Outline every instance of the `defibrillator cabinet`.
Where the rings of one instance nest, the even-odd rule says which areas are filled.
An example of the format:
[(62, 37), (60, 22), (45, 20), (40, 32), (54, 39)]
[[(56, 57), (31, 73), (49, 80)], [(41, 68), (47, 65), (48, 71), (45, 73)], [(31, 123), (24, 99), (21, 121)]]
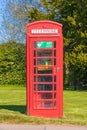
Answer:
[(63, 114), (63, 42), (62, 29), (62, 25), (56, 22), (45, 20), (46, 21), (41, 21), (33, 22), (27, 25), (27, 29), (26, 52), (26, 62), (27, 60), (26, 66), (27, 70), (26, 68), (27, 82), (26, 80), (27, 89), (26, 94), (27, 92), (27, 115), (33, 116), (48, 117), (53, 118), (57, 117), (61, 117)]

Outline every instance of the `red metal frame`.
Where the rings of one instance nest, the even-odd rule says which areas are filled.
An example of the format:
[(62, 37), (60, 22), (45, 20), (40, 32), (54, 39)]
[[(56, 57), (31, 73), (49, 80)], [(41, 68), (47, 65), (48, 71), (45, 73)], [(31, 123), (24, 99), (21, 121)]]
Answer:
[[(39, 22), (34, 22), (30, 24), (27, 25), (27, 37), (26, 56), (26, 62), (27, 60), (26, 69), (26, 75), (27, 79), (26, 83), (27, 89), (26, 93), (27, 105), (27, 115), (37, 116), (48, 117), (61, 117), (63, 114), (63, 44), (62, 29), (62, 25), (58, 23), (50, 21), (37, 21)], [(52, 43), (52, 48), (34, 48), (34, 42), (40, 42), (43, 41), (47, 41), (47, 42), (51, 41)], [(57, 29), (58, 31), (59, 32), (50, 33), (50, 32), (46, 34), (46, 32), (44, 33), (38, 33), (36, 32), (32, 33), (32, 29)], [(52, 55), (50, 56), (45, 56), (41, 57), (37, 55), (39, 50), (42, 52), (42, 50), (52, 51)], [(44, 68), (47, 69), (49, 68), (50, 70), (49, 72), (51, 72), (51, 68), (52, 68), (52, 73), (48, 74), (39, 74), (43, 71), (40, 70)], [(39, 65), (38, 61), (41, 60), (48, 60), (49, 58), (49, 65)], [(46, 80), (46, 76), (49, 76), (52, 81), (52, 82), (49, 81), (48, 83)], [(45, 76), (45, 82), (39, 81), (39, 78), (42, 78), (42, 80)], [(56, 48), (54, 48), (54, 42), (56, 42)], [(34, 68), (36, 68), (36, 73), (35, 75)], [(56, 63), (53, 62), (55, 62), (54, 59), (56, 59)], [(55, 55), (54, 57), (54, 53), (56, 53)], [(36, 43), (35, 43), (36, 45), (38, 44)], [(50, 60), (52, 62), (50, 63)], [(56, 82), (55, 80), (56, 77)], [(35, 52), (35, 56), (34, 54)], [(46, 68), (47, 66), (48, 68)], [(42, 77), (39, 77), (40, 76)]]

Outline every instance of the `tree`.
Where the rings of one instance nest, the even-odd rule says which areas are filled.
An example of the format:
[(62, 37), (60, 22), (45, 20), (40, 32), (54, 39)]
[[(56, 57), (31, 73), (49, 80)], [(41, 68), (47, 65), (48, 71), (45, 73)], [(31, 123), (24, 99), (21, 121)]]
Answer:
[[(25, 28), (27, 23), (29, 22), (28, 13), (29, 15), (29, 10), (32, 10), (30, 9), (36, 6), (38, 8), (40, 2), (39, 1), (39, 0), (15, 0), (16, 1), (10, 0), (4, 0), (6, 4), (6, 6), (4, 10), (5, 10), (3, 15), (2, 30), (0, 30), (0, 34), (1, 32), (3, 39), (2, 37), (3, 41), (7, 42), (5, 41), (11, 40), (22, 43), (25, 43), (26, 28)], [(3, 36), (4, 33), (4, 38)]]
[[(84, 79), (86, 79), (86, 72), (87, 62), (86, 64), (87, 58), (87, 44), (86, 40), (87, 36), (87, 29), (86, 31), (87, 25), (86, 15), (87, 13), (87, 1), (83, 0), (74, 0), (70, 2), (69, 0), (65, 1), (63, 0), (61, 6), (63, 7), (61, 8), (60, 9), (61, 18), (60, 20), (63, 24), (64, 43), (65, 43), (65, 74), (67, 78), (67, 82), (70, 87), (70, 85), (75, 86), (79, 86), (81, 81)], [(73, 88), (76, 89), (76, 88), (77, 87)], [(83, 69), (84, 67), (84, 71)], [(77, 88), (78, 90), (78, 87)]]
[(42, 0), (42, 4), (44, 11), (45, 9), (45, 14), (42, 10), (42, 13), (39, 9), (35, 8), (35, 7), (30, 10), (29, 9), (29, 14), (28, 19), (29, 17), (29, 22), (33, 21), (46, 19), (51, 20), (62, 23), (63, 25), (64, 44), (65, 56), (65, 60), (64, 64), (65, 68), (65, 84), (69, 86), (74, 86), (73, 90), (74, 89), (79, 89), (79, 88), (75, 86), (77, 86), (81, 85), (80, 82), (81, 81), (84, 79), (86, 79), (87, 58), (87, 44), (86, 40), (87, 36), (87, 29), (86, 31), (87, 25), (86, 15), (87, 13), (87, 1), (83, 0), (77, 1), (79, 0), (68, 1), (70, 0), (55, 0), (57, 1), (49, 0)]

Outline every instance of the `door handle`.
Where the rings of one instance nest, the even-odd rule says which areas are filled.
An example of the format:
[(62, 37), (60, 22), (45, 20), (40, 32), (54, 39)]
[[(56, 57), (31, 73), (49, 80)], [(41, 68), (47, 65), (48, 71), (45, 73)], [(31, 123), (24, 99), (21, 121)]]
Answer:
[(61, 71), (60, 70), (60, 67), (57, 67), (57, 72)]

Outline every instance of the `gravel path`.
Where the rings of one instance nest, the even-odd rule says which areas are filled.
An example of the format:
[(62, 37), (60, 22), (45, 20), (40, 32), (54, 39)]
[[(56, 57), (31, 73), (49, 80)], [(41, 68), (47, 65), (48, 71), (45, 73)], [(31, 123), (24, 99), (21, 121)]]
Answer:
[(17, 124), (0, 124), (0, 130), (87, 130), (87, 126), (73, 126), (59, 125), (55, 125), (57, 126), (51, 125), (23, 125), (19, 124), (21, 125)]

